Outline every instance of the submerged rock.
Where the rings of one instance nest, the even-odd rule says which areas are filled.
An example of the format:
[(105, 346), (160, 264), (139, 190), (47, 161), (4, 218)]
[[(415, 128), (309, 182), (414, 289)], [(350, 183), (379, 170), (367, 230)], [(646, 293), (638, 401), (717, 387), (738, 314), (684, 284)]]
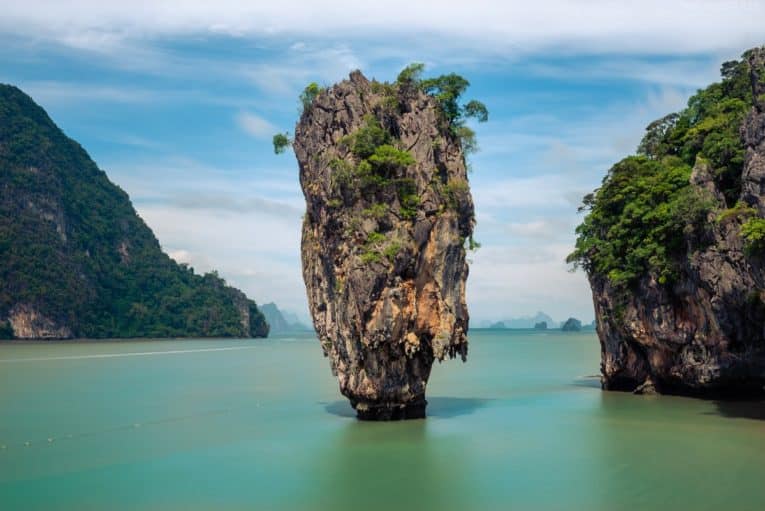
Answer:
[[(673, 257), (668, 277), (653, 269), (637, 275), (628, 288), (614, 278), (624, 271), (634, 253), (619, 260), (616, 269), (605, 273), (599, 254), (610, 240), (603, 238), (597, 245), (578, 244), (586, 249), (577, 255), (587, 270), (592, 289), (602, 353), (602, 388), (648, 393), (654, 391), (697, 395), (762, 393), (765, 380), (765, 262), (762, 238), (745, 234), (763, 223), (765, 215), (765, 47), (746, 52), (742, 61), (723, 64), (723, 82), (700, 92), (660, 138), (659, 151), (650, 152), (642, 165), (650, 165), (665, 158), (689, 158), (688, 165), (692, 166), (688, 189), (693, 193), (680, 203), (687, 211), (697, 196), (702, 217), (699, 225), (686, 224), (664, 238), (660, 247)], [(613, 169), (601, 190), (613, 185)], [(741, 108), (740, 118), (730, 113), (735, 108)], [(602, 199), (601, 191), (596, 193), (593, 204)], [(731, 130), (725, 131), (726, 122), (731, 122)]]
[(385, 420), (425, 417), (425, 389), (434, 360), (467, 356), (468, 313), (465, 301), (465, 283), (468, 273), (464, 243), (473, 233), (474, 215), (461, 142), (444, 118), (437, 101), (418, 87), (396, 86), (370, 81), (357, 71), (347, 80), (320, 92), (307, 105), (296, 128), (294, 144), (307, 208), (302, 229), (302, 266), (311, 314), (324, 354), (328, 356), (343, 395), (349, 399), (360, 419)]

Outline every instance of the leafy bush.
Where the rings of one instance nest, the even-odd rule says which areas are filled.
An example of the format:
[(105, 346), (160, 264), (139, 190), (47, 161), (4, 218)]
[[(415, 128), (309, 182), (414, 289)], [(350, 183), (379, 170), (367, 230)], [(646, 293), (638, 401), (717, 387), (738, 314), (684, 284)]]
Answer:
[(425, 63), (411, 63), (402, 70), (397, 77), (396, 82), (397, 85), (416, 84), (420, 83), (420, 78), (425, 68)]
[(278, 133), (273, 136), (273, 146), (275, 154), (282, 154), (291, 143), (288, 131), (284, 133)]
[(421, 202), (420, 196), (418, 195), (415, 181), (411, 178), (403, 178), (396, 181), (397, 187), (397, 192), (400, 205), (400, 213), (402, 218), (407, 219), (414, 219), (417, 213), (417, 209)]
[(690, 226), (694, 231), (703, 229), (707, 212), (713, 207), (708, 199), (689, 187), (690, 167), (677, 157), (666, 157), (662, 162), (642, 156), (633, 156), (623, 160), (612, 167), (598, 192), (585, 198), (584, 207), (589, 213), (576, 231), (578, 236), (575, 251), (567, 257), (567, 261), (583, 267), (589, 273), (606, 275), (615, 286), (627, 286), (648, 272), (656, 274), (659, 281), (666, 284), (677, 276), (678, 260), (682, 258), (686, 247), (683, 237), (678, 235)]
[(351, 152), (357, 157), (361, 159), (366, 159), (373, 155), (379, 147), (390, 144), (391, 140), (390, 134), (383, 128), (378, 120), (373, 116), (367, 116), (365, 120), (365, 124), (347, 138), (345, 142), (350, 142)]
[(733, 218), (746, 218), (757, 214), (757, 210), (743, 202), (739, 201), (733, 208), (729, 208), (722, 211), (717, 215), (716, 222), (721, 223)]
[(761, 256), (765, 254), (765, 219), (761, 218), (750, 218), (741, 226), (741, 233), (746, 243), (747, 251), (752, 255)]
[(379, 219), (383, 218), (386, 214), (388, 210), (388, 205), (381, 203), (376, 203), (367, 208), (363, 209), (362, 212), (363, 215), (374, 218)]
[(320, 86), (315, 82), (310, 82), (301, 93), (299, 97), (300, 102), (304, 112), (310, 107), (314, 100), (319, 94), (325, 90), (325, 88)]
[(379, 174), (386, 176), (390, 176), (398, 169), (406, 167), (415, 163), (414, 159), (410, 153), (406, 151), (400, 150), (390, 145), (386, 144), (375, 148), (373, 154), (368, 157), (367, 161), (371, 164), (373, 169)]
[(393, 241), (383, 250), (383, 254), (389, 261), (393, 262), (400, 251), (402, 247), (400, 243)]

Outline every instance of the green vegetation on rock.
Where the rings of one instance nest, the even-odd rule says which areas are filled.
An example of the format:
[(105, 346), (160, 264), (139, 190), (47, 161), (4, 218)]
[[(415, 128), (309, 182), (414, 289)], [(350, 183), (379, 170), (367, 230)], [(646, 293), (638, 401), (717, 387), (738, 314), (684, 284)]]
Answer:
[(461, 97), (471, 83), (463, 77), (454, 73), (447, 74), (432, 78), (422, 79), (421, 75), (426, 67), (421, 63), (412, 63), (400, 72), (395, 85), (400, 89), (406, 89), (418, 88), (437, 100), (444, 120), (453, 134), (460, 142), (465, 155), (476, 152), (478, 148), (475, 132), (465, 124), (468, 118), (472, 118), (480, 122), (487, 122), (489, 115), (488, 109), (481, 101), (471, 100), (464, 104), (460, 104)]
[[(451, 74), (422, 79), (424, 64), (414, 63), (402, 70), (394, 83), (372, 81), (369, 86), (372, 94), (378, 95), (373, 112), (366, 114), (360, 127), (341, 138), (338, 144), (344, 153), (329, 160), (331, 193), (325, 199), (326, 207), (335, 209), (353, 203), (361, 197), (366, 205), (360, 212), (362, 217), (383, 221), (390, 211), (403, 220), (415, 221), (422, 201), (416, 182), (412, 178), (404, 177), (407, 167), (417, 163), (411, 153), (403, 148), (395, 127), (391, 127), (390, 120), (406, 111), (406, 102), (423, 93), (435, 98), (440, 120), (438, 124), (440, 135), (458, 141), (464, 155), (478, 150), (475, 134), (465, 123), (471, 118), (483, 123), (488, 120), (488, 110), (481, 101), (472, 100), (463, 104), (460, 100), (470, 83), (459, 75)], [(469, 194), (468, 182), (442, 176), (434, 169), (432, 186), (445, 202), (438, 211), (458, 209)], [(383, 246), (373, 236), (365, 244), (359, 256), (364, 263), (378, 262), (385, 258), (392, 261), (401, 247), (395, 244)], [(325, 89), (311, 82), (299, 97), (305, 112)], [(289, 133), (279, 133), (273, 136), (274, 152), (283, 153), (291, 142)], [(361, 225), (360, 219), (355, 219), (344, 227), (346, 234), (358, 231)], [(468, 241), (470, 251), (480, 246), (471, 236)], [(434, 150), (440, 149), (440, 138), (433, 141)]]
[(746, 249), (751, 254), (761, 254), (765, 253), (765, 219), (761, 218), (750, 218), (742, 224), (741, 233), (746, 242)]
[(284, 152), (291, 143), (289, 133), (285, 132), (286, 133), (278, 133), (274, 135), (272, 140), (275, 154), (280, 154)]
[[(577, 232), (576, 248), (566, 260), (584, 268), (588, 273), (606, 276), (614, 286), (627, 288), (649, 273), (661, 283), (672, 283), (690, 252), (704, 246), (705, 229), (708, 213), (719, 208), (732, 208), (718, 215), (718, 220), (725, 219), (743, 212), (744, 205), (735, 205), (741, 190), (741, 175), (746, 152), (739, 128), (753, 101), (748, 75), (748, 65), (745, 60), (724, 63), (722, 67), (722, 81), (697, 92), (689, 101), (686, 109), (653, 122), (646, 129), (646, 133), (638, 148), (638, 155), (625, 158), (610, 169), (599, 189), (585, 197), (580, 210), (587, 213)], [(689, 179), (694, 166), (709, 170), (712, 178), (724, 197), (724, 205), (719, 203), (699, 188), (691, 186)], [(760, 235), (757, 219), (752, 219), (742, 233), (751, 243), (757, 243)]]
[[(108, 179), (78, 143), (68, 138), (28, 96), (15, 87), (0, 84), (0, 337), (8, 336), (7, 319), (14, 307), (23, 306), (68, 329), (76, 337), (266, 336), (268, 325), (254, 302), (239, 291), (230, 287), (215, 272), (197, 276), (191, 268), (177, 263), (162, 251), (152, 232), (136, 213), (126, 193)], [(249, 313), (250, 323), (242, 320)]]
[(299, 97), (303, 111), (304, 111), (310, 107), (313, 101), (325, 88), (318, 85), (316, 82), (312, 82), (302, 91)]
[(14, 338), (14, 334), (13, 329), (9, 321), (3, 320), (0, 323), (0, 340), (8, 340)]

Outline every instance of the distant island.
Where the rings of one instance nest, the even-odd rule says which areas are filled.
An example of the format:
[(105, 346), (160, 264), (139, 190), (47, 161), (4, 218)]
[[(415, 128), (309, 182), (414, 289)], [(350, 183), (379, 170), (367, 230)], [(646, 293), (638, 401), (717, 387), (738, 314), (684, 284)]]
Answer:
[(271, 302), (260, 306), (260, 310), (264, 315), (270, 327), (270, 333), (275, 334), (310, 331), (311, 328), (302, 323), (295, 314), (279, 309), (275, 303)]
[(575, 318), (571, 317), (565, 321), (561, 327), (561, 331), (570, 331), (577, 332), (582, 330), (582, 325), (581, 321)]
[(478, 323), (478, 328), (499, 329), (524, 329), (545, 330), (560, 329), (564, 331), (590, 331), (595, 330), (595, 321), (585, 324), (576, 318), (571, 317), (563, 322), (558, 322), (554, 320), (546, 313), (539, 311), (533, 316), (523, 316), (494, 322), (485, 320)]
[(559, 323), (547, 314), (539, 310), (534, 316), (524, 316), (496, 321), (484, 321), (477, 324), (478, 328), (507, 329), (526, 329), (535, 328), (537, 324), (545, 322), (548, 328), (557, 328)]
[(164, 253), (151, 230), (137, 214), (125, 192), (109, 180), (78, 143), (67, 137), (32, 99), (16, 87), (0, 84), (0, 281), (0, 339), (122, 338), (151, 337), (266, 337), (270, 328), (259, 307), (242, 292), (230, 286), (214, 272), (198, 276), (191, 267), (177, 263)]

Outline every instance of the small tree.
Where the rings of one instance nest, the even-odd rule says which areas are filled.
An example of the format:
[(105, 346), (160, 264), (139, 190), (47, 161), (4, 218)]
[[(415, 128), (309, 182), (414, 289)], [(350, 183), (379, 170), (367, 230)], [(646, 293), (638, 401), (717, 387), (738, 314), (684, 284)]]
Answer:
[(453, 73), (423, 80), (419, 79), (424, 69), (424, 63), (412, 63), (398, 74), (397, 85), (401, 88), (409, 89), (417, 86), (427, 94), (432, 96), (437, 100), (444, 118), (453, 134), (460, 141), (464, 154), (475, 153), (478, 149), (474, 131), (465, 125), (467, 119), (472, 118), (482, 123), (488, 121), (489, 113), (485, 105), (480, 101), (472, 100), (463, 105), (459, 103), (460, 98), (469, 86), (469, 81), (459, 75)]
[(657, 159), (666, 152), (667, 136), (675, 126), (680, 116), (676, 113), (672, 113), (650, 123), (646, 128), (646, 133), (642, 139), (637, 149), (637, 154), (646, 156), (652, 159)]
[(426, 66), (422, 63), (411, 63), (401, 71), (398, 76), (396, 82), (398, 85), (411, 84), (420, 84), (420, 77)]
[(301, 101), (303, 111), (307, 110), (311, 105), (316, 97), (326, 89), (321, 87), (315, 82), (311, 82), (301, 93), (299, 97), (300, 103)]
[(284, 133), (278, 133), (273, 136), (273, 145), (275, 154), (282, 154), (291, 143), (288, 131)]

